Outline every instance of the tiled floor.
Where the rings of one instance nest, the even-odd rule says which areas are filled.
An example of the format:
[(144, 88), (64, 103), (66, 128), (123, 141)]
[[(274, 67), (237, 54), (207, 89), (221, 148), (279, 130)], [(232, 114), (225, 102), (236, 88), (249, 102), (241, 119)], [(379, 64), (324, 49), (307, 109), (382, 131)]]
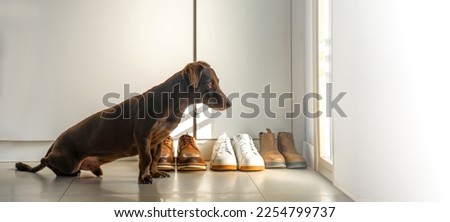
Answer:
[(0, 163), (0, 201), (69, 201), (73, 202), (104, 201), (218, 201), (334, 201), (353, 201), (336, 188), (327, 180), (320, 175), (311, 170), (272, 169), (259, 172), (216, 172), (211, 170), (194, 172), (170, 172), (171, 178), (155, 179), (152, 185), (137, 185), (137, 161), (118, 161), (103, 166), (104, 176), (99, 178), (88, 172), (84, 172), (77, 178), (57, 178), (49, 169), (45, 169), (35, 174), (26, 172), (19, 172), (15, 170), (14, 163)]

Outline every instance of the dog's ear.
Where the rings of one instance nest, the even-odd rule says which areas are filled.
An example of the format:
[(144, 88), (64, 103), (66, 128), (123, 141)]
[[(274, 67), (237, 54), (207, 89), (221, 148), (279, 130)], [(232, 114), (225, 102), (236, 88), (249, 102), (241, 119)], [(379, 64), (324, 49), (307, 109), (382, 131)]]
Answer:
[(182, 73), (189, 81), (189, 85), (195, 86), (194, 87), (195, 89), (198, 88), (198, 85), (201, 78), (202, 73), (204, 68), (202, 64), (195, 63), (191, 63), (187, 65), (186, 65), (184, 69), (183, 68)]
[(195, 89), (199, 88), (198, 87), (199, 81), (201, 77), (199, 74), (199, 70), (195, 67), (194, 67), (191, 72), (190, 72), (188, 76), (189, 76), (189, 84), (194, 86)]

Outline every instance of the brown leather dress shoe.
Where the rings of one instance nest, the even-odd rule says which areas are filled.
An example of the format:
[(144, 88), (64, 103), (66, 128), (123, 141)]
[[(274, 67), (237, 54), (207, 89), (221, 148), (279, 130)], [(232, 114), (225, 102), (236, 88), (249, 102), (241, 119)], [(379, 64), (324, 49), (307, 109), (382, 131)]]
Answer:
[(195, 142), (195, 138), (189, 135), (185, 134), (179, 138), (178, 146), (177, 169), (183, 171), (191, 171), (206, 170), (206, 165), (205, 161), (200, 152)]
[(161, 152), (159, 160), (158, 159), (157, 169), (161, 171), (173, 171), (175, 168), (174, 156), (173, 147), (173, 140), (171, 136), (166, 137), (161, 145)]

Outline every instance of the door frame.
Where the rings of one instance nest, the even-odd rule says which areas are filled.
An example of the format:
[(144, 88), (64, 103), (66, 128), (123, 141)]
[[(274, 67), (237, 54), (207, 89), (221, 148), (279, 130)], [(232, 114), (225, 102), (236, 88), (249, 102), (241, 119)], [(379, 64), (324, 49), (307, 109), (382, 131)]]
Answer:
[[(314, 170), (318, 172), (328, 179), (334, 182), (334, 165), (320, 157), (320, 151), (321, 146), (320, 139), (320, 119), (321, 118), (317, 117), (313, 118), (314, 134)], [(319, 34), (319, 1), (313, 1), (312, 15), (313, 17), (313, 93), (319, 93), (319, 40), (318, 42)], [(314, 113), (319, 112), (319, 100), (315, 99), (313, 103), (313, 107)], [(331, 136), (331, 149), (333, 149), (333, 136)], [(332, 9), (332, 0), (325, 0), (329, 1), (330, 7)], [(333, 134), (332, 122), (330, 126), (331, 130), (331, 134)], [(330, 22), (331, 25), (330, 30), (332, 36), (332, 23)], [(332, 63), (330, 68), (332, 73)], [(330, 9), (330, 14), (333, 11)], [(332, 13), (329, 17), (332, 18)]]

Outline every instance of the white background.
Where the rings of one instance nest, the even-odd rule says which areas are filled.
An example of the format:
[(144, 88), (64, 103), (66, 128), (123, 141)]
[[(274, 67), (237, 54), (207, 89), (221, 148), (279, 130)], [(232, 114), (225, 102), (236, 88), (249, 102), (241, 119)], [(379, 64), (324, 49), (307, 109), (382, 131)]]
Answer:
[[(224, 221), (237, 220), (241, 221), (246, 220), (271, 221), (277, 220), (288, 221), (297, 221), (354, 222), (365, 221), (369, 222), (390, 221), (430, 221), (443, 222), (448, 221), (449, 217), (446, 210), (446, 205), (442, 203), (339, 203), (298, 203), (280, 202), (260, 203), (234, 202), (228, 203), (218, 202), (213, 204), (204, 202), (190, 203), (188, 204), (180, 202), (168, 203), (163, 202), (159, 203), (143, 203), (133, 202), (124, 204), (122, 203), (67, 203), (60, 202), (56, 203), (0, 203), (0, 205), (4, 210), (3, 218), (14, 218), (21, 221), (27, 220), (31, 220), (45, 216), (46, 221), (60, 221), (64, 217), (64, 221), (73, 222), (77, 222), (84, 219), (89, 215), (89, 219), (103, 221), (147, 221), (151, 220), (166, 221)], [(246, 217), (238, 217), (234, 218), (226, 217), (179, 217), (161, 218), (139, 217), (115, 217), (114, 210), (143, 210), (146, 212), (154, 209), (162, 211), (170, 210), (172, 212), (187, 211), (188, 216), (191, 211), (198, 211), (217, 210), (220, 216), (226, 210), (232, 211), (241, 210), (246, 210)], [(327, 213), (331, 211), (329, 207), (334, 207), (334, 211), (331, 217), (320, 217), (321, 211), (317, 212), (317, 217), (312, 217), (315, 213), (314, 207), (324, 207), (328, 208)], [(296, 209), (299, 207), (305, 208), (309, 207), (313, 211), (308, 218), (304, 212), (297, 218), (298, 214), (289, 217), (292, 208)], [(260, 211), (258, 207), (264, 209), (261, 215), (265, 215), (270, 210), (269, 216), (275, 215), (274, 210), (280, 212), (286, 207), (287, 218), (282, 213), (277, 217), (257, 217)], [(72, 213), (75, 208), (79, 210), (79, 213)], [(23, 213), (23, 209), (27, 209), (27, 214)], [(168, 213), (162, 213), (168, 215)]]

